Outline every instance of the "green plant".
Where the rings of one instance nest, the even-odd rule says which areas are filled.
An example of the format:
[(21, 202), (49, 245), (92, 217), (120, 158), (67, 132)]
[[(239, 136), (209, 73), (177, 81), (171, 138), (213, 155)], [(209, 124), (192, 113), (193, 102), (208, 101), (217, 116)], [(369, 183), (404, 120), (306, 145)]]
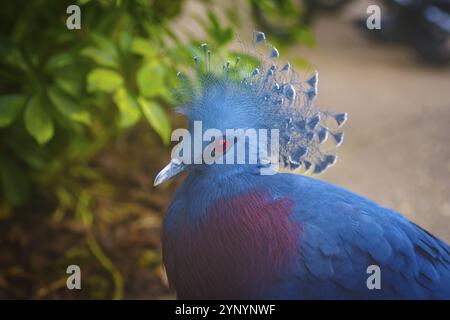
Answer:
[[(155, 2), (151, 5), (146, 1), (79, 1), (82, 14), (82, 30), (68, 30), (65, 23), (66, 9), (71, 3), (67, 1), (47, 1), (37, 0), (24, 5), (14, 2), (3, 3), (0, 18), (0, 50), (2, 58), (0, 64), (0, 177), (1, 199), (4, 208), (23, 204), (28, 198), (32, 189), (62, 182), (61, 175), (69, 176), (74, 165), (86, 163), (105, 143), (142, 119), (146, 119), (164, 142), (168, 144), (171, 127), (164, 108), (170, 104), (170, 93), (168, 89), (174, 80), (174, 64), (163, 51), (168, 49), (164, 41), (165, 37), (174, 37), (166, 25), (166, 21), (180, 12), (181, 1)], [(183, 50), (176, 46), (171, 51)]]

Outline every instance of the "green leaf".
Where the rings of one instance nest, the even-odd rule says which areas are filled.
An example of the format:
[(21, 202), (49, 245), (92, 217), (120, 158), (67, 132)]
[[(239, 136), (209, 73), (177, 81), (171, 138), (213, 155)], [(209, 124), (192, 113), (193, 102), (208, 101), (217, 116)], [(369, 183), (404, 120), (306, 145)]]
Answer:
[(115, 68), (118, 67), (118, 63), (115, 59), (99, 49), (94, 47), (87, 47), (81, 51), (81, 55), (86, 57), (89, 58), (94, 61), (98, 64), (105, 67), (111, 67)]
[(75, 121), (80, 122), (86, 124), (90, 124), (91, 118), (89, 113), (86, 109), (81, 106), (70, 96), (57, 87), (53, 86), (48, 89), (48, 95), (50, 100), (57, 110), (67, 117)]
[(138, 71), (137, 74), (137, 82), (140, 94), (145, 97), (150, 98), (162, 93), (164, 90), (164, 82), (165, 70), (163, 66), (159, 64), (154, 62), (144, 64)]
[(90, 46), (85, 48), (81, 51), (81, 55), (91, 59), (100, 65), (107, 67), (111, 67), (116, 68), (119, 66), (119, 59), (118, 52), (113, 42), (109, 39), (102, 35), (94, 32), (91, 36), (94, 46)]
[(119, 46), (122, 51), (122, 52), (127, 53), (131, 50), (129, 49), (132, 48), (133, 40), (133, 36), (129, 31), (125, 30), (121, 32), (119, 38)]
[(146, 39), (137, 37), (139, 38), (137, 38), (133, 39), (131, 47), (131, 51), (136, 54), (149, 58), (154, 58), (157, 54), (157, 52), (151, 42)]
[(294, 65), (298, 68), (305, 70), (307, 70), (311, 68), (311, 64), (306, 58), (297, 56), (297, 57), (291, 60)]
[(47, 148), (43, 148), (32, 138), (23, 130), (15, 134), (7, 137), (5, 141), (8, 146), (16, 156), (30, 166), (31, 168), (39, 170), (49, 165), (50, 159)]
[(157, 102), (147, 100), (142, 97), (139, 97), (138, 100), (140, 106), (147, 120), (150, 124), (160, 136), (164, 143), (168, 144), (170, 140), (171, 131), (171, 127), (170, 122), (166, 114)]
[(6, 95), (0, 97), (0, 127), (7, 127), (15, 118), (23, 106), (26, 100), (24, 96), (20, 95)]
[(45, 68), (50, 71), (65, 67), (72, 64), (74, 61), (74, 54), (70, 52), (64, 52), (50, 57), (46, 63)]
[(96, 45), (96, 47), (100, 49), (101, 51), (105, 53), (115, 61), (118, 61), (118, 52), (116, 47), (114, 43), (111, 39), (100, 33), (94, 33), (90, 32), (90, 37)]
[(82, 94), (84, 81), (80, 81), (80, 80), (68, 77), (63, 76), (59, 76), (54, 79), (55, 82), (59, 88), (60, 88), (69, 94), (75, 97), (79, 96)]
[(122, 127), (128, 127), (133, 125), (141, 118), (141, 114), (140, 109), (135, 97), (131, 94), (124, 88), (122, 87), (115, 93), (114, 97), (114, 101), (118, 107), (120, 112), (120, 121), (119, 125)]
[(29, 180), (21, 168), (19, 168), (17, 164), (7, 156), (0, 156), (0, 183), (3, 195), (6, 201), (15, 206), (22, 204), (29, 197), (30, 189), (30, 182)]
[(29, 101), (26, 107), (24, 116), (25, 126), (29, 134), (40, 144), (44, 144), (52, 138), (54, 134), (54, 130), (53, 121), (48, 111), (43, 105), (43, 102), (39, 95), (34, 95)]
[[(18, 46), (13, 46), (11, 49), (6, 52), (6, 54), (2, 53), (1, 55), (4, 62), (12, 66), (18, 67), (19, 68), (24, 71), (26, 71), (29, 69), (26, 62), (25, 61), (22, 54), (17, 47)], [(6, 40), (3, 37), (2, 42)]]
[(87, 84), (89, 92), (99, 91), (108, 92), (112, 92), (121, 87), (123, 83), (123, 79), (121, 75), (117, 72), (109, 69), (96, 68), (89, 73), (87, 77)]
[(315, 39), (313, 33), (309, 28), (304, 27), (302, 28), (293, 30), (294, 36), (298, 41), (307, 46), (312, 47), (315, 43)]
[(230, 27), (226, 27), (222, 28), (222, 24), (220, 22), (218, 18), (211, 9), (208, 13), (208, 18), (211, 26), (208, 29), (209, 33), (216, 41), (219, 45), (221, 45), (225, 44), (233, 39), (233, 31)]

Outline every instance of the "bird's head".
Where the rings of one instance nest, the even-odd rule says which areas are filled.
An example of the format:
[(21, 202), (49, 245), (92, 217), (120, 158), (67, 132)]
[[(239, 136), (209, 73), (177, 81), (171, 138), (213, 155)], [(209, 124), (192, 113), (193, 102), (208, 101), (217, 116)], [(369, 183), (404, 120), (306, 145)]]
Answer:
[[(321, 173), (334, 164), (337, 158), (333, 150), (343, 142), (343, 133), (340, 129), (347, 117), (346, 113), (338, 113), (318, 110), (312, 103), (317, 95), (318, 72), (306, 79), (301, 80), (289, 63), (278, 64), (279, 53), (277, 49), (266, 43), (265, 35), (261, 32), (256, 32), (254, 38), (254, 46), (251, 53), (252, 60), (245, 61), (238, 56), (232, 61), (225, 61), (224, 65), (215, 62), (206, 44), (201, 44), (201, 54), (194, 57), (195, 68), (191, 74), (177, 73), (181, 84), (175, 95), (179, 100), (179, 110), (189, 119), (189, 129), (176, 129), (172, 134), (172, 141), (180, 141), (172, 151), (172, 160), (157, 176), (154, 184), (157, 185), (188, 169), (209, 170), (228, 170), (234, 166), (255, 166), (261, 169), (261, 174), (273, 174), (281, 167), (290, 170), (300, 169), (315, 174)], [(268, 53), (259, 53), (263, 50)]]

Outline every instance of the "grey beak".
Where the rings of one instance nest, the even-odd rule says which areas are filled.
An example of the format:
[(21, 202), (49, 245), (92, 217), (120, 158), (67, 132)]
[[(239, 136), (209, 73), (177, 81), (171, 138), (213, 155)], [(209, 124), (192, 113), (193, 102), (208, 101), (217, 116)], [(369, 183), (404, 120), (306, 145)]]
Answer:
[(178, 159), (175, 158), (170, 161), (170, 163), (159, 172), (154, 181), (154, 186), (157, 186), (173, 177), (187, 169), (187, 165), (184, 164)]

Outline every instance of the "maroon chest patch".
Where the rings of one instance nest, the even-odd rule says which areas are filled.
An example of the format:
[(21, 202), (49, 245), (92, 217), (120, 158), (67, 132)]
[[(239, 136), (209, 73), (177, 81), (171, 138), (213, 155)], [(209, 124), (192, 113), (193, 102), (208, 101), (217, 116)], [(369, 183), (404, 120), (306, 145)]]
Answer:
[(279, 275), (286, 271), (289, 267), (293, 257), (297, 256), (300, 241), (301, 225), (292, 221), (289, 217), (293, 208), (293, 201), (287, 198), (273, 199), (267, 194), (262, 192), (253, 192), (236, 197), (217, 201), (209, 209), (205, 217), (189, 224), (174, 234), (163, 234), (163, 252), (165, 264), (170, 283), (176, 290), (179, 299), (240, 299), (248, 297), (255, 297), (269, 289)]

